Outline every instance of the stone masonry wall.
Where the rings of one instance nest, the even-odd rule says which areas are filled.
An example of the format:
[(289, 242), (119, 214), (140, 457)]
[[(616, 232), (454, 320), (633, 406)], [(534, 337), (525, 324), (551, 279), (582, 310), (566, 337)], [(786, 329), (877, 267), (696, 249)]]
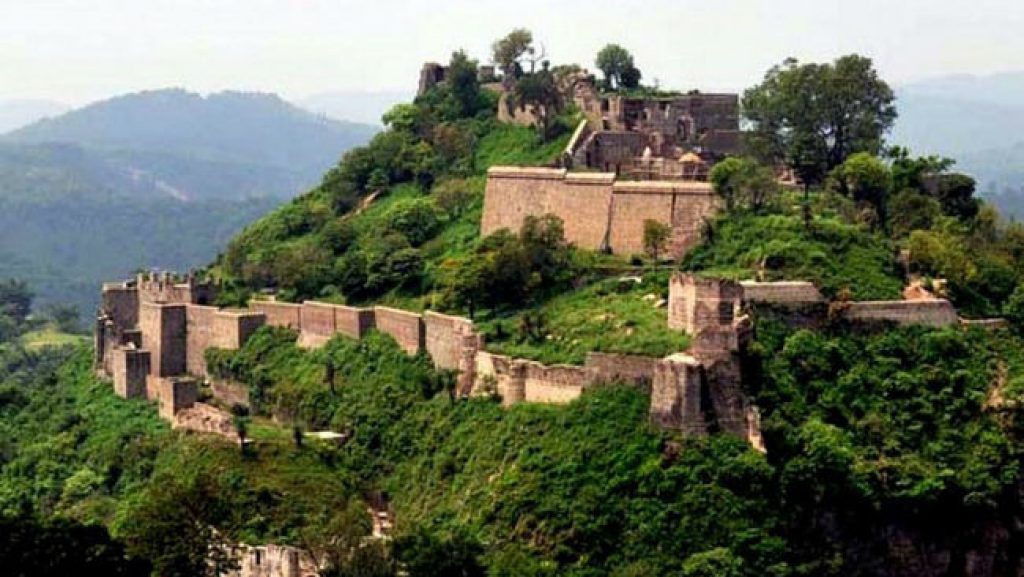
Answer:
[(187, 370), (186, 357), (186, 306), (182, 304), (170, 304), (142, 302), (140, 306), (139, 323), (142, 334), (143, 347), (151, 352), (151, 373), (158, 377), (164, 377), (184, 374)]
[(741, 281), (744, 302), (771, 304), (794, 304), (799, 305), (819, 303), (824, 302), (824, 298), (812, 282), (802, 281), (759, 282), (749, 281)]
[(139, 294), (136, 288), (125, 283), (108, 283), (103, 285), (101, 301), (101, 308), (103, 313), (110, 317), (116, 326), (124, 329), (135, 327), (139, 320)]
[(262, 312), (266, 318), (266, 324), (270, 326), (290, 328), (294, 330), (301, 330), (301, 305), (292, 303), (256, 300), (249, 302), (249, 307), (255, 311)]
[(437, 366), (445, 369), (458, 370), (462, 362), (463, 337), (474, 333), (473, 323), (468, 319), (428, 311), (423, 314), (422, 320), (424, 327), (424, 343), (427, 351)]
[(311, 347), (320, 346), (327, 342), (336, 332), (336, 319), (334, 305), (309, 301), (302, 303), (300, 314), (300, 321), (301, 331), (299, 341), (300, 346)]
[(899, 301), (869, 301), (849, 303), (843, 313), (843, 319), (858, 322), (890, 322), (901, 325), (922, 325), (934, 327), (944, 327), (958, 324), (959, 318), (956, 310), (948, 300), (942, 299), (937, 300)]
[(526, 216), (556, 215), (563, 220), (566, 240), (579, 247), (594, 250), (610, 248), (613, 253), (626, 255), (643, 253), (643, 228), (645, 219), (655, 220), (671, 226), (672, 232), (669, 253), (677, 259), (699, 240), (704, 220), (718, 210), (717, 200), (709, 184), (698, 182), (616, 182), (612, 173), (569, 173), (563, 169), (500, 167), (493, 167), (489, 170), (481, 228), (482, 235), (488, 235), (504, 227), (516, 233)]
[(642, 254), (644, 250), (643, 241), (644, 220), (654, 220), (670, 226), (672, 231), (668, 252), (675, 259), (681, 258), (689, 249), (700, 241), (705, 219), (714, 215), (718, 209), (718, 201), (709, 184), (701, 182), (690, 182), (624, 181), (615, 183), (613, 187), (613, 201), (610, 230), (610, 244), (615, 254)]
[(145, 398), (147, 376), (150, 370), (150, 352), (132, 348), (120, 348), (113, 351), (113, 383), (115, 394), (125, 398)]
[(376, 322), (375, 313), (372, 308), (358, 308), (339, 305), (335, 307), (335, 323), (337, 331), (351, 338), (358, 339), (362, 338), (367, 331), (375, 327)]
[(201, 375), (206, 374), (206, 369), (204, 353), (209, 347), (220, 346), (216, 338), (215, 319), (218, 311), (217, 307), (193, 305), (186, 307), (187, 326), (186, 331), (186, 366), (188, 374)]
[(589, 352), (586, 357), (584, 367), (587, 373), (586, 382), (588, 386), (598, 384), (609, 384), (618, 382), (640, 386), (650, 386), (658, 363), (659, 358), (607, 353)]
[(424, 339), (423, 320), (421, 315), (398, 309), (378, 306), (374, 308), (376, 329), (393, 337), (402, 349), (411, 354), (415, 354), (424, 348)]

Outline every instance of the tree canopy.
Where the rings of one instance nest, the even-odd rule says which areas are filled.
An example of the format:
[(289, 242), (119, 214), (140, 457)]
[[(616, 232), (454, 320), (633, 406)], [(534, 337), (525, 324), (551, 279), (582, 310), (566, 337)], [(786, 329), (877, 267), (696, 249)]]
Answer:
[(795, 59), (790, 59), (770, 69), (761, 83), (747, 90), (742, 98), (743, 114), (753, 127), (748, 137), (749, 151), (770, 164), (786, 163), (808, 185), (820, 184), (828, 172), (841, 164), (853, 153), (866, 152), (876, 155), (881, 153), (884, 135), (891, 127), (896, 117), (894, 92), (878, 75), (870, 59), (854, 54), (841, 57), (831, 63), (800, 63)]
[(617, 44), (608, 44), (598, 52), (594, 65), (602, 72), (605, 78), (604, 82), (607, 89), (636, 88), (639, 84), (642, 75), (639, 69), (635, 66), (633, 56), (628, 50)]

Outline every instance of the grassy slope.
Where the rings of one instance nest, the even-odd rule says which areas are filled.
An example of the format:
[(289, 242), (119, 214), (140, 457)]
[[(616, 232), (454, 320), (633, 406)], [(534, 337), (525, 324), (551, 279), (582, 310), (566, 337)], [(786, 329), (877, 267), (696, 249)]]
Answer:
[(552, 363), (582, 363), (588, 351), (661, 356), (684, 350), (688, 344), (687, 335), (667, 329), (667, 310), (663, 299), (667, 296), (668, 272), (643, 274), (641, 283), (613, 278), (597, 282), (580, 290), (556, 296), (534, 310), (544, 318), (543, 340), (532, 340), (522, 335), (519, 328), (523, 321), (523, 313), (481, 323), (488, 349), (500, 353)]
[(856, 300), (899, 299), (903, 282), (895, 261), (895, 247), (881, 237), (832, 217), (817, 217), (808, 231), (800, 217), (792, 214), (753, 215), (748, 213), (724, 216), (716, 221), (713, 237), (687, 255), (683, 268), (708, 274), (741, 279), (761, 277), (765, 280), (809, 280), (815, 282), (826, 295), (833, 296), (842, 289), (848, 288)]

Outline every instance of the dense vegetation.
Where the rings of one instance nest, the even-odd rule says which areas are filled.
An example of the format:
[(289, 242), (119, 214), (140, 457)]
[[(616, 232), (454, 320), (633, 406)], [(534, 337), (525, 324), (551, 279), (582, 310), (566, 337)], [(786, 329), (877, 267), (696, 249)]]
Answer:
[(73, 303), (86, 315), (96, 308), (97, 287), (103, 281), (124, 277), (141, 267), (182, 270), (208, 262), (240, 229), (314, 181), (345, 150), (368, 139), (376, 131), (371, 127), (330, 122), (297, 109), (274, 96), (226, 93), (203, 98), (177, 89), (131, 95), (103, 102), (25, 128), (0, 139), (0, 276), (15, 276), (29, 281), (38, 293), (40, 304)]
[[(354, 341), (339, 335), (317, 350), (299, 348), (293, 331), (264, 326), (239, 351), (208, 350), (205, 358), (213, 376), (247, 385), (252, 409), (234, 408), (240, 442), (174, 432), (143, 402), (118, 400), (91, 372), (87, 348), (28, 350), (20, 341), (29, 327), (27, 289), (19, 283), (0, 284), (0, 417), (0, 530), (38, 544), (44, 556), (54, 541), (105, 547), (91, 560), (124, 574), (152, 569), (164, 577), (204, 575), (230, 565), (229, 544), (272, 542), (297, 546), (315, 556), (328, 576), (640, 576), (705, 577), (888, 576), (947, 557), (954, 572), (979, 557), (1001, 575), (1020, 566), (1024, 439), (1024, 300), (1021, 231), (973, 198), (973, 181), (949, 172), (949, 163), (882, 147), (892, 117), (891, 94), (864, 59), (849, 56), (832, 65), (784, 64), (746, 95), (756, 103), (760, 148), (718, 166), (712, 180), (728, 206), (680, 266), (706, 274), (773, 279), (811, 279), (836, 298), (896, 298), (910, 272), (940, 291), (932, 277), (945, 276), (949, 295), (970, 314), (1006, 314), (1007, 329), (790, 327), (772, 310), (754, 310), (753, 342), (744, 355), (743, 389), (761, 410), (767, 455), (732, 436), (687, 437), (648, 425), (648, 392), (612, 383), (588, 391), (568, 406), (518, 405), (505, 409), (492, 397), (455, 398), (453, 373), (434, 369), (425, 353), (410, 357), (383, 333)], [(319, 186), (244, 230), (209, 271), (228, 287), (223, 304), (243, 303), (254, 291), (273, 289), (283, 298), (428, 307), (474, 315), (494, 349), (551, 362), (580, 362), (589, 349), (662, 355), (686, 348), (688, 337), (665, 329), (664, 297), (669, 273), (656, 258), (665, 230), (646, 226), (650, 260), (637, 262), (579, 251), (565, 242), (561, 222), (550, 216), (527, 219), (521, 229), (479, 238), (483, 171), (495, 163), (544, 164), (562, 150), (573, 113), (553, 88), (562, 69), (541, 60), (528, 31), (518, 30), (494, 44), (494, 59), (518, 84), (511, 98), (544, 110), (538, 127), (506, 126), (494, 120), (495, 97), (478, 84), (476, 64), (460, 51), (452, 56), (448, 82), (385, 115), (387, 130), (345, 156)], [(630, 53), (611, 44), (599, 57), (608, 90), (644, 91)], [(810, 137), (841, 125), (823, 102), (850, 111), (857, 128), (841, 143)], [(370, 541), (369, 505), (395, 514), (394, 540)], [(804, 175), (804, 190), (782, 191), (761, 158)], [(835, 90), (836, 79), (869, 81), (870, 96)], [(309, 430), (331, 430), (344, 436), (337, 446), (303, 436)], [(801, 117), (801, 103), (808, 99), (823, 105)], [(909, 247), (908, 271), (897, 256)], [(14, 563), (22, 552), (0, 549)]]

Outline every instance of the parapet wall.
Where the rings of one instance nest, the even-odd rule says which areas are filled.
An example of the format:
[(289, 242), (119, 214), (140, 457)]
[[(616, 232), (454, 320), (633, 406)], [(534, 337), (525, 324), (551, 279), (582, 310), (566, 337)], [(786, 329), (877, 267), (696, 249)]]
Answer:
[(957, 312), (950, 301), (943, 299), (935, 300), (899, 301), (869, 301), (848, 303), (842, 313), (844, 319), (857, 322), (890, 322), (899, 325), (921, 325), (933, 327), (943, 327), (956, 325), (960, 322)]
[(376, 329), (394, 338), (401, 348), (410, 354), (415, 354), (424, 348), (425, 343), (423, 317), (419, 314), (393, 308), (377, 306), (373, 310)]
[(825, 299), (813, 283), (804, 281), (757, 282), (753, 281), (741, 281), (744, 302), (784, 305), (801, 305), (823, 303)]
[(480, 233), (487, 235), (503, 228), (518, 232), (526, 216), (556, 215), (562, 220), (567, 241), (579, 247), (592, 250), (610, 249), (615, 254), (629, 255), (643, 253), (643, 229), (645, 220), (654, 220), (672, 227), (669, 255), (678, 258), (699, 241), (704, 220), (717, 212), (718, 203), (710, 184), (699, 182), (617, 181), (614, 173), (572, 173), (562, 169), (509, 167), (493, 167), (489, 169)]
[(310, 347), (321, 346), (337, 332), (336, 326), (335, 305), (307, 301), (302, 304), (300, 311), (300, 321), (301, 331), (299, 341), (300, 346)]
[(254, 300), (249, 303), (250, 309), (264, 314), (266, 319), (266, 324), (270, 326), (290, 328), (297, 331), (301, 329), (301, 305), (292, 303), (258, 300)]

